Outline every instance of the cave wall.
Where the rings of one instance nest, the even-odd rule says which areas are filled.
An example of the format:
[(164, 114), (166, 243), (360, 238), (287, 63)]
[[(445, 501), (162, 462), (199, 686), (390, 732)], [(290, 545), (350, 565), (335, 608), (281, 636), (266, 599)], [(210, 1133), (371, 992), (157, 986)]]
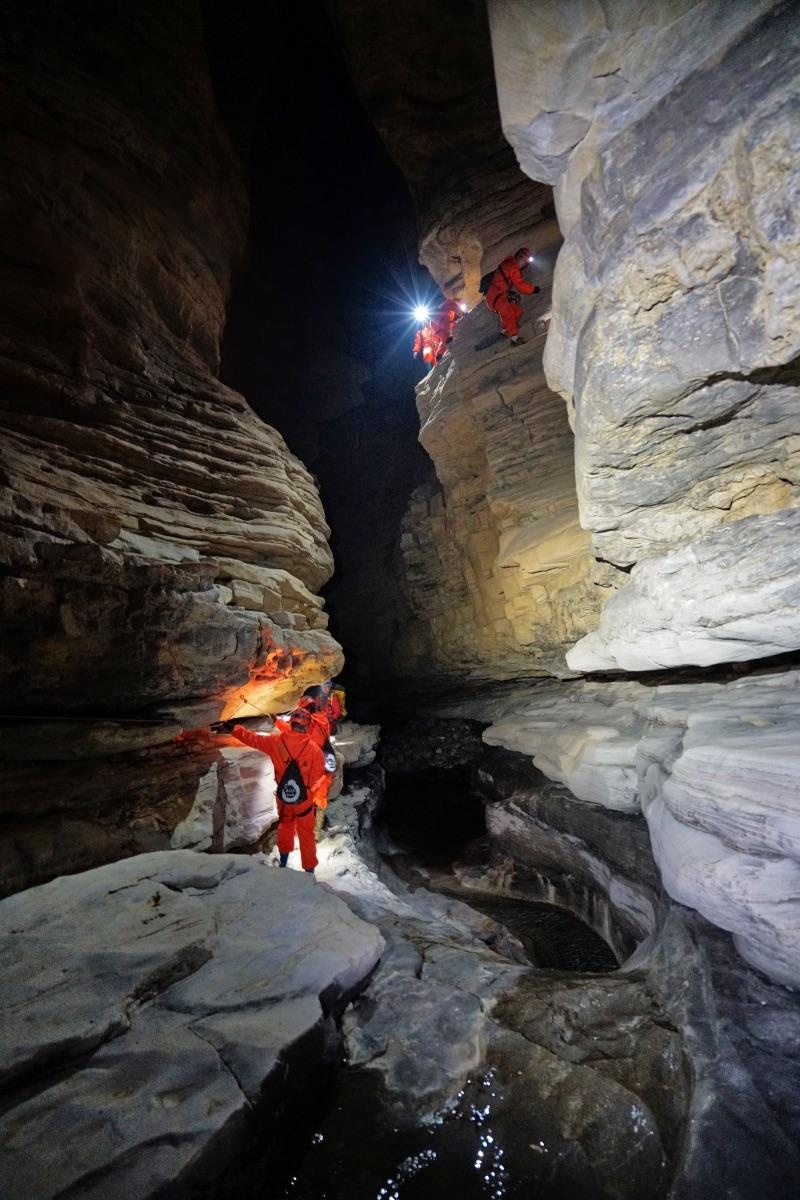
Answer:
[[(490, 720), (495, 700), (479, 686), (520, 676), (741, 664), (717, 679), (604, 684), (530, 684), (487, 738), (524, 754), (584, 803), (642, 815), (666, 890), (731, 934), (747, 961), (783, 983), (797, 984), (797, 830), (793, 812), (799, 767), (791, 744), (797, 678), (758, 661), (800, 649), (800, 580), (796, 556), (798, 457), (797, 129), (800, 26), (796, 4), (683, 0), (648, 4), (490, 0), (488, 9), (502, 128), (525, 174), (553, 188), (562, 244), (551, 287), (524, 303), (523, 348), (491, 343), (492, 317), (479, 305), (462, 320), (449, 354), (418, 388), (421, 438), (436, 474), (417, 487), (405, 516), (398, 562), (403, 601), (411, 615), (390, 645), (410, 688), (414, 677), (445, 693), (429, 711)], [(387, 103), (383, 117), (396, 146), (410, 139), (412, 117)], [(453, 708), (454, 697), (479, 685), (471, 705)], [(463, 78), (454, 46), (450, 74)]]
[(573, 466), (573, 438), (562, 399), (546, 386), (542, 363), (551, 298), (548, 275), (536, 275), (542, 292), (526, 300), (522, 328), (527, 344), (514, 348), (503, 338), (490, 345), (498, 319), (481, 304), (460, 321), (449, 353), (416, 388), (421, 442), (434, 464), (430, 479), (417, 487), (408, 505), (401, 530), (399, 564), (403, 596), (413, 616), (396, 634), (392, 666), (409, 682), (437, 684), (568, 674), (564, 653), (597, 622), (601, 602), (621, 573), (591, 556), (588, 536), (579, 525)]
[(398, 5), (358, 0), (325, 0), (339, 33), (353, 80), (378, 131), (409, 184), (417, 206), (420, 233), (419, 256), (445, 294), (477, 302), (479, 277), (528, 237), (531, 226), (552, 214), (551, 190), (522, 176), (500, 128), (484, 0), (441, 0), (436, 5), (414, 0)]
[(797, 279), (797, 136), (800, 19), (793, 3), (684, 1), (648, 5), (513, 3), (491, 0), (489, 10), (503, 128), (526, 174), (554, 185), (559, 220), (566, 239), (555, 272), (553, 313), (544, 362), (549, 385), (566, 398), (575, 430), (577, 483), (582, 525), (591, 532), (594, 555), (634, 571), (603, 615), (602, 625), (569, 655), (570, 666), (582, 670), (703, 664), (761, 657), (800, 646), (800, 580), (794, 548), (798, 490), (797, 352), (800, 327)]
[[(283, 706), (308, 683), (335, 673), (343, 661), (317, 592), (333, 570), (325, 519), (313, 479), (277, 434), (216, 378), (231, 270), (244, 250), (248, 213), (240, 167), (215, 113), (197, 8), (188, 1), (160, 8), (85, 3), (78, 9), (40, 2), (17, 7), (10, 21), (2, 72), (5, 95), (0, 133), (8, 169), (3, 180), (2, 485), (0, 615), (6, 632), (0, 664), (5, 684), (4, 713), (34, 720), (4, 724), (4, 743), (27, 746), (28, 760), (7, 803), (7, 878), (37, 879), (37, 847), (43, 838), (56, 848), (44, 876), (118, 855), (121, 843), (141, 849), (148, 821), (141, 813), (156, 808), (152, 849), (167, 844), (176, 823), (187, 815), (218, 751), (184, 740), (217, 716)], [(123, 825), (88, 854), (80, 819), (88, 815), (95, 825)], [(72, 723), (62, 738), (57, 718), (105, 717), (107, 724)], [(52, 832), (70, 810), (77, 816), (63, 838)]]

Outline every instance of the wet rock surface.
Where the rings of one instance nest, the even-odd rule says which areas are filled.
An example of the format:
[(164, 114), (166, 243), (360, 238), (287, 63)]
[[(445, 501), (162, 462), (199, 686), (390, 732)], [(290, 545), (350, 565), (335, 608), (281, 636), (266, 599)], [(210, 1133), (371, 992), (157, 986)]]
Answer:
[(795, 987), (798, 981), (798, 876), (796, 778), (797, 671), (755, 672), (729, 682), (644, 685), (634, 682), (545, 684), (454, 707), (454, 715), (496, 720), (485, 732), (484, 741), (533, 756), (533, 763), (550, 779), (565, 784), (580, 802), (645, 816), (653, 854), (664, 886), (673, 899), (698, 910), (712, 922), (734, 934), (736, 945), (747, 960), (774, 979)]
[(331, 1052), (332, 1016), (366, 977), (384, 949), (379, 933), (303, 874), (272, 871), (242, 856), (204, 856), (186, 851), (142, 856), (33, 889), (0, 904), (8, 977), (2, 1074), (5, 1195), (22, 1200), (80, 1194), (87, 1197), (176, 1195), (217, 1195), (213, 1185), (245, 1142), (248, 1120), (258, 1120), (258, 1105), (267, 1101), (272, 1109), (269, 1139), (281, 1137), (280, 1112)]
[[(455, 1186), (467, 1197), (575, 1194), (585, 1197), (663, 1195), (689, 1200), (724, 1193), (738, 1200), (783, 1200), (797, 1188), (800, 1170), (794, 1134), (800, 1117), (794, 1080), (798, 1057), (796, 996), (744, 965), (726, 935), (660, 893), (643, 820), (579, 804), (561, 806), (555, 789), (518, 754), (489, 749), (479, 770), (487, 809), (527, 812), (528, 836), (523, 843), (492, 835), (494, 864), (456, 866), (461, 899), (522, 895), (535, 888), (536, 845), (545, 846), (538, 878), (552, 880), (552, 896), (569, 905), (583, 885), (597, 887), (592, 863), (607, 858), (611, 921), (625, 916), (616, 896), (633, 884), (650, 899), (649, 928), (639, 927), (637, 954), (619, 971), (601, 976), (536, 970), (514, 957), (502, 967), (502, 942), (485, 940), (490, 926), (466, 922), (459, 898), (432, 895), (425, 887), (409, 892), (376, 858), (373, 836), (376, 777), (371, 787), (334, 803), (330, 837), (322, 844), (323, 879), (381, 927), (389, 948), (371, 984), (347, 1012), (344, 1027), (350, 1061), (309, 1144), (293, 1154), (285, 1196), (363, 1197), (398, 1192), (428, 1197)], [(551, 820), (549, 853), (536, 823)], [(481, 1053), (475, 1066), (475, 1028), (480, 1030)], [(424, 912), (442, 922), (434, 936)], [(555, 845), (560, 838), (564, 854), (558, 870)], [(463, 1038), (459, 1054), (449, 1034)]]
[[(382, 865), (371, 840), (377, 796), (373, 786), (345, 794), (331, 806), (329, 834), (321, 846), (320, 879), (381, 928), (388, 949), (366, 991), (345, 1014), (343, 1028), (349, 1063), (330, 1108), (301, 1157), (294, 1156), (286, 1195), (312, 1197), (322, 1188), (329, 1197), (370, 1197), (405, 1182), (420, 1196), (437, 1195), (445, 1180), (468, 1196), (523, 1196), (538, 1186), (544, 1195), (625, 1196), (665, 1194), (685, 1084), (677, 1034), (661, 1028), (657, 1003), (642, 984), (627, 988), (628, 1028), (619, 1041), (612, 1029), (621, 987), (575, 977), (571, 983), (543, 984), (553, 1022), (546, 1036), (523, 1026), (522, 1011), (530, 1009), (525, 988), (537, 972), (502, 953), (512, 945), (495, 924), (457, 900), (418, 887), (412, 891)], [(641, 1091), (641, 1076), (656, 1062), (674, 1084), (674, 1107), (663, 1100), (658, 1121)], [(604, 1030), (605, 1069), (595, 1070), (599, 1056), (567, 1049), (556, 1013), (567, 1027), (577, 1018), (589, 1044)], [(631, 1166), (631, 1145), (638, 1149)]]
[[(664, 894), (644, 818), (581, 802), (540, 773), (518, 753), (489, 748), (475, 770), (474, 785), (485, 803), (491, 853), (453, 864), (461, 900), (479, 905), (482, 899), (538, 897), (571, 909), (601, 933), (625, 963), (619, 972), (597, 981), (593, 993), (586, 979), (569, 978), (563, 971), (548, 983), (538, 970), (520, 979), (508, 1009), (504, 998), (493, 1012), (524, 1034), (532, 1028), (535, 1040), (579, 1062), (590, 1061), (616, 1078), (613, 1056), (629, 1035), (640, 1087), (663, 1132), (671, 1127), (669, 1114), (682, 1113), (682, 1132), (673, 1146), (674, 1173), (668, 1195), (689, 1198), (720, 1194), (751, 1200), (765, 1194), (777, 1200), (794, 1193), (800, 1180), (796, 1135), (800, 1113), (797, 1089), (800, 1015), (796, 993), (766, 979), (741, 960), (729, 936)], [(661, 1009), (660, 1029), (675, 1030), (692, 1082), (667, 1072), (649, 1055), (660, 1039), (645, 1032), (640, 1001), (646, 994)], [(608, 1023), (594, 1020), (607, 1004)], [(606, 1058), (608, 1038), (616, 1045), (611, 1060)]]

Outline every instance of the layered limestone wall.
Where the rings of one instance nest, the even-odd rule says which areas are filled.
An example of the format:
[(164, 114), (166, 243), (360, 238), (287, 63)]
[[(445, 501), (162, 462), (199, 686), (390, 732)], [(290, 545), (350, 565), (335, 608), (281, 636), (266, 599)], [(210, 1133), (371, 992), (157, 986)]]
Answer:
[(602, 597), (608, 594), (620, 572), (592, 558), (588, 535), (580, 528), (575, 493), (572, 435), (562, 400), (547, 387), (541, 363), (551, 299), (548, 276), (536, 275), (542, 293), (525, 299), (522, 329), (528, 343), (516, 348), (497, 336), (498, 318), (481, 303), (458, 324), (451, 350), (417, 388), (421, 443), (432, 459), (436, 478), (413, 493), (401, 530), (403, 596), (415, 617), (398, 630), (393, 668), (406, 677), (431, 680), (497, 679), (567, 673), (565, 651), (596, 623)]
[[(800, 581), (791, 549), (800, 467), (796, 360), (800, 338), (800, 295), (797, 284), (797, 149), (800, 25), (795, 4), (680, 0), (635, 7), (618, 3), (553, 5), (492, 0), (489, 6), (502, 125), (527, 175), (554, 185), (559, 220), (566, 239), (555, 272), (553, 314), (544, 361), (548, 383), (567, 399), (575, 430), (577, 483), (582, 526), (591, 532), (594, 554), (626, 568), (647, 559), (618, 594), (596, 635), (579, 644), (568, 659), (579, 670), (697, 664), (760, 657), (800, 645)], [(687, 613), (675, 595), (702, 596), (702, 612)], [(748, 593), (731, 604), (732, 590)], [(770, 614), (781, 611), (777, 631)]]
[[(800, 430), (796, 364), (800, 328), (797, 280), (797, 136), (800, 24), (794, 4), (678, 0), (644, 6), (490, 2), (489, 11), (503, 129), (527, 175), (552, 185), (565, 242), (555, 269), (552, 316), (543, 363), (549, 385), (565, 397), (575, 434), (575, 467), (581, 526), (590, 533), (592, 554), (630, 572), (602, 610), (600, 624), (566, 654), (573, 671), (629, 670), (748, 661), (800, 648), (800, 590), (796, 546)], [(798, 769), (791, 753), (798, 681), (792, 673), (720, 685), (706, 683), (651, 689), (633, 683), (577, 686), (571, 691), (537, 696), (487, 736), (517, 750), (533, 751), (540, 768), (586, 802), (645, 814), (657, 864), (669, 894), (732, 933), (743, 956), (779, 981), (797, 984), (797, 843), (792, 827)]]
[[(0, 615), (6, 635), (0, 657), (7, 715), (35, 717), (35, 725), (8, 725), (3, 742), (30, 749), (13, 797), (6, 795), (9, 855), (7, 887), (141, 849), (164, 846), (218, 757), (207, 745), (197, 754), (185, 735), (218, 716), (283, 706), (308, 683), (337, 672), (342, 660), (316, 592), (332, 571), (326, 523), (312, 478), (277, 434), (216, 378), (230, 271), (243, 249), (247, 215), (240, 169), (215, 114), (196, 7), (188, 2), (145, 11), (93, 4), (79, 14), (18, 5), (1, 75), (12, 99), (3, 111), (3, 221), (2, 478)], [(85, 818), (107, 826), (107, 836), (85, 837)], [(47, 718), (106, 718), (59, 728)], [(39, 855), (42, 841), (53, 846), (53, 858)]]
[(377, 130), (408, 181), (418, 209), (420, 231), (419, 258), (447, 295), (463, 295), (472, 303), (477, 302), (480, 276), (518, 246), (533, 224), (553, 212), (550, 188), (534, 183), (521, 174), (500, 129), (484, 0), (464, 0), (456, 6), (411, 0), (399, 5), (374, 4), (367, 0), (326, 0), (326, 5), (339, 32), (351, 74)]
[(657, 867), (667, 894), (732, 934), (739, 953), (774, 980), (796, 988), (800, 982), (800, 829), (796, 799), (800, 774), (796, 734), (800, 701), (800, 675), (794, 671), (757, 674), (730, 681), (646, 686), (638, 681), (547, 683), (447, 707), (449, 715), (492, 721), (483, 740), (529, 756), (545, 777), (564, 785), (582, 804), (631, 815), (644, 814)]

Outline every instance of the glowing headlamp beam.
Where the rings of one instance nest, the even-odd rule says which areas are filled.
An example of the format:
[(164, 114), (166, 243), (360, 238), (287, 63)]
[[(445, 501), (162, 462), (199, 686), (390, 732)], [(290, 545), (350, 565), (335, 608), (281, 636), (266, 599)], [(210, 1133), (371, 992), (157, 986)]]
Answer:
[(429, 311), (426, 305), (417, 305), (413, 310), (414, 319), (419, 322), (424, 322), (428, 320), (429, 316)]

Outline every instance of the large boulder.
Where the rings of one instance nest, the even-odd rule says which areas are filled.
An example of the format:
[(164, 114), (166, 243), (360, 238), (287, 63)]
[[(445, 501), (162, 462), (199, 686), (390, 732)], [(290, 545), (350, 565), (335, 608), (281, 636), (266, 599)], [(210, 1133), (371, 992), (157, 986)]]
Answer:
[(303, 1104), (306, 1079), (322, 1072), (331, 1020), (374, 967), (384, 947), (380, 934), (301, 872), (273, 870), (244, 857), (178, 851), (144, 855), (35, 888), (0, 903), (0, 934), (7, 973), (4, 1038), (0, 1066), (5, 1098), (2, 1128), (4, 1193), (11, 1200), (124, 1195), (128, 1200), (209, 1189), (240, 1152), (258, 1117), (258, 1104), (270, 1097), (274, 1109), (264, 1147), (282, 1137), (280, 1113)]

